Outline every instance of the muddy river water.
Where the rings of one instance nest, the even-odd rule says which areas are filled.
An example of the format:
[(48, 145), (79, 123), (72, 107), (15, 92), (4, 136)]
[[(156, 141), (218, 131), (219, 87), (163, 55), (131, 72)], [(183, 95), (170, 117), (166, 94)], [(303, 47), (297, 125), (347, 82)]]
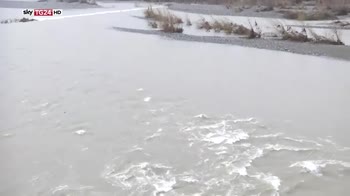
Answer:
[(0, 131), (0, 195), (14, 196), (31, 195), (121, 195), (258, 195), (263, 196), (276, 195), (347, 195), (350, 190), (350, 141), (349, 137), (350, 121), (350, 62), (335, 59), (224, 45), (176, 41), (152, 35), (134, 34), (116, 31), (110, 28), (117, 25), (144, 27), (143, 22), (133, 16), (133, 12), (18, 24), (0, 25)]

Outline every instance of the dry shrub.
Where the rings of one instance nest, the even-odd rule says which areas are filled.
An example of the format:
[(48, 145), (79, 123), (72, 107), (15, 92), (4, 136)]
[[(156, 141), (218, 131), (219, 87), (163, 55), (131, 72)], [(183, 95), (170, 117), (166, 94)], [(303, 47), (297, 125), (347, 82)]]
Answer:
[(153, 21), (149, 21), (149, 23), (148, 23), (150, 27), (155, 28), (155, 29), (159, 27), (158, 26), (157, 22)]
[(183, 28), (181, 27), (179, 27), (175, 25), (172, 23), (163, 22), (160, 26), (162, 31), (168, 33), (181, 33), (183, 32)]
[(236, 24), (228, 20), (223, 20), (221, 21), (217, 20), (213, 20), (211, 23), (207, 21), (204, 18), (199, 21), (198, 26), (199, 29), (203, 29), (207, 31), (209, 31), (212, 29), (216, 32), (223, 32), (228, 35), (232, 34), (245, 36), (248, 38), (257, 38), (261, 36), (261, 33), (256, 32), (253, 27), (249, 28), (245, 27), (244, 25)]
[(183, 32), (183, 28), (180, 26), (183, 22), (182, 19), (173, 14), (172, 14), (169, 12), (164, 12), (157, 10), (153, 10), (153, 8), (152, 7), (148, 7), (147, 10), (145, 10), (144, 14), (146, 18), (151, 20), (153, 20), (149, 22), (149, 24), (152, 28), (156, 28), (160, 27), (160, 28), (163, 32), (172, 33), (181, 33)]
[(282, 25), (280, 24), (276, 26), (276, 29), (278, 33), (279, 33), (282, 40), (286, 40), (298, 42), (309, 42), (310, 40), (307, 35), (306, 30), (304, 29), (300, 32), (297, 31), (290, 27), (287, 27), (287, 29)]
[(158, 10), (155, 10), (151, 7), (153, 6), (149, 6), (144, 12), (145, 18), (150, 19), (157, 21), (160, 21), (164, 19), (164, 16), (162, 12)]
[(156, 13), (151, 6), (147, 8), (144, 12), (145, 17), (151, 19), (156, 19), (157, 15)]
[(222, 22), (220, 22), (217, 20), (216, 20), (211, 24), (213, 25), (211, 25), (215, 32), (221, 32), (219, 31), (223, 30), (223, 26)]
[(203, 29), (207, 31), (209, 31), (213, 28), (210, 23), (203, 18), (197, 23), (197, 28), (199, 29)]
[(223, 31), (227, 34), (233, 34), (246, 36), (246, 37), (251, 39), (254, 38), (258, 38), (262, 35), (260, 33), (256, 32), (252, 26), (250, 24), (250, 28), (245, 27), (244, 25), (236, 24), (233, 23), (229, 21), (224, 21), (222, 25), (222, 31)]
[(255, 25), (255, 30), (254, 28), (250, 22), (249, 20), (250, 30), (250, 34), (249, 32), (248, 38), (252, 39), (255, 38), (261, 38), (262, 31), (261, 30), (261, 29), (256, 21), (255, 22), (254, 27)]
[(233, 34), (242, 35), (250, 35), (251, 31), (251, 30), (246, 27), (242, 25), (234, 24), (233, 27)]
[(223, 21), (222, 26), (222, 31), (226, 34), (228, 35), (233, 33), (234, 24), (232, 22), (228, 21)]
[(282, 24), (278, 24), (276, 27), (276, 31), (280, 34), (280, 39), (285, 40), (297, 42), (308, 42), (324, 44), (339, 45), (344, 45), (344, 44), (341, 40), (339, 33), (335, 28), (333, 31), (333, 36), (326, 36), (320, 35), (315, 32), (311, 29), (308, 29), (308, 31), (311, 36), (310, 38), (305, 28), (303, 28), (301, 32), (297, 31), (290, 27), (285, 28)]
[(159, 10), (154, 10), (151, 6), (147, 8), (148, 9), (144, 11), (144, 14), (147, 19), (151, 19), (157, 21), (169, 21), (175, 24), (181, 24), (183, 23), (182, 19), (171, 13), (167, 11), (168, 12), (163, 12)]

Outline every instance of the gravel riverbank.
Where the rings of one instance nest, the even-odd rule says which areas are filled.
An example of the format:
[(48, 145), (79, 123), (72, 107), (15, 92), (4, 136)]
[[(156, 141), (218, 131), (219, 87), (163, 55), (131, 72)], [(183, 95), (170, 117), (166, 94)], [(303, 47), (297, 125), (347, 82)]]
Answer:
[(284, 15), (275, 11), (270, 11), (258, 12), (256, 11), (257, 7), (252, 7), (248, 9), (239, 10), (239, 11), (233, 8), (228, 9), (225, 5), (220, 5), (198, 4), (194, 4), (174, 3), (169, 3), (167, 7), (171, 10), (192, 13), (211, 15), (217, 15), (238, 16), (256, 17), (275, 18), (282, 18), (283, 16)]
[(350, 47), (346, 46), (340, 46), (319, 44), (303, 43), (294, 42), (277, 40), (255, 39), (248, 39), (231, 37), (209, 36), (198, 36), (182, 34), (174, 33), (165, 33), (158, 30), (150, 30), (134, 29), (117, 27), (113, 27), (114, 31), (115, 30), (126, 32), (146, 34), (153, 35), (159, 35), (171, 39), (183, 41), (189, 41), (211, 43), (222, 44), (235, 45), (239, 46), (255, 48), (272, 50), (289, 52), (299, 54), (311, 55), (316, 56), (323, 56), (345, 60), (350, 62)]

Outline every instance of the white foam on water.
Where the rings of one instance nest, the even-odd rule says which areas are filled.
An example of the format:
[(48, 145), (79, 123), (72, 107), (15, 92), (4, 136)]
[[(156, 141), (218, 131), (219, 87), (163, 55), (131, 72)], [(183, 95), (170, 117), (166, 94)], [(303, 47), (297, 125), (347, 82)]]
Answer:
[(238, 155), (238, 163), (234, 163), (237, 161), (226, 161), (222, 162), (223, 166), (224, 164), (228, 170), (230, 175), (234, 173), (236, 173), (242, 176), (247, 176), (248, 174), (247, 168), (249, 168), (254, 160), (263, 156), (264, 154), (263, 150), (259, 148), (252, 148), (242, 153), (240, 154), (242, 155)]
[(277, 133), (273, 134), (260, 135), (252, 136), (255, 138), (276, 138), (284, 134), (282, 133)]
[(206, 119), (210, 118), (205, 114), (201, 114), (194, 116), (194, 118)]
[(235, 167), (230, 171), (231, 175), (233, 173), (237, 173), (242, 176), (247, 176), (248, 175), (247, 168), (245, 167)]
[(226, 125), (226, 121), (224, 120), (218, 123), (207, 125), (200, 126), (197, 128), (202, 129), (217, 129)]
[(142, 88), (140, 88), (135, 91), (141, 92), (145, 90)]
[(82, 129), (80, 130), (75, 131), (75, 134), (79, 135), (83, 135), (87, 133), (87, 131)]
[(220, 151), (215, 153), (217, 155), (227, 154), (229, 152), (225, 151)]
[[(132, 165), (125, 169), (120, 171), (116, 171), (117, 168), (113, 165), (107, 165), (104, 172), (102, 173), (102, 177), (106, 179), (110, 183), (114, 186), (117, 186), (125, 190), (136, 191), (142, 189), (146, 189), (149, 191), (153, 191), (154, 195), (158, 195), (161, 193), (165, 193), (171, 191), (176, 183), (175, 176), (171, 172), (171, 167), (159, 163), (155, 164), (152, 164), (148, 162), (140, 162), (142, 163)], [(153, 187), (153, 189), (149, 188)]]
[(267, 184), (271, 185), (271, 186), (274, 190), (279, 191), (279, 188), (281, 184), (281, 179), (276, 176), (271, 175), (273, 174), (267, 173), (269, 174), (260, 173), (256, 175), (252, 175), (251, 177), (253, 177), (257, 179), (261, 180)]
[(323, 145), (315, 141), (304, 139), (299, 139), (288, 137), (284, 137), (284, 139), (296, 142), (303, 143), (310, 143), (315, 144), (315, 145), (320, 147), (323, 146)]
[(58, 195), (74, 195), (76, 194), (71, 194), (59, 193), (62, 192), (68, 192), (66, 191), (73, 192), (81, 192), (94, 189), (94, 187), (92, 186), (83, 186), (75, 187), (71, 187), (67, 185), (60, 185), (56, 187), (51, 190), (51, 192), (54, 196), (57, 192)]
[(330, 139), (326, 138), (318, 138), (319, 140), (326, 143), (331, 144), (335, 146), (337, 145), (335, 142)]
[(330, 165), (339, 165), (343, 167), (350, 168), (350, 163), (345, 162), (337, 160), (308, 160), (304, 161), (300, 161), (292, 164), (288, 167), (301, 167), (305, 173), (306, 172), (313, 174), (317, 176), (321, 176), (323, 175), (321, 170), (327, 166)]
[(203, 141), (211, 142), (215, 144), (219, 144), (225, 141), (227, 138), (223, 136), (218, 136), (212, 137), (211, 133), (210, 135), (209, 133), (206, 138), (203, 139)]
[(60, 185), (56, 187), (51, 190), (52, 195), (53, 194), (57, 194), (56, 193), (63, 190), (66, 190), (70, 187), (67, 185)]
[(151, 97), (146, 97), (142, 100), (145, 102), (149, 102), (151, 99)]
[(160, 136), (162, 134), (158, 132), (154, 133), (152, 135), (148, 136), (143, 140), (147, 140), (145, 141), (150, 140), (151, 140), (155, 138)]
[(287, 146), (279, 144), (266, 144), (265, 147), (266, 150), (280, 151), (283, 150), (299, 152), (300, 151), (307, 151), (316, 150), (318, 149), (310, 148), (300, 148), (291, 146)]
[(195, 129), (197, 127), (185, 127), (181, 128), (181, 131), (191, 131)]
[(248, 143), (243, 143), (239, 146), (243, 147), (248, 148), (252, 146), (252, 144)]
[(179, 177), (179, 180), (189, 183), (195, 183), (199, 181), (198, 179), (194, 178), (195, 177), (188, 175), (184, 175), (186, 176)]
[(139, 145), (135, 145), (131, 147), (132, 148), (127, 151), (128, 152), (132, 152), (141, 151), (144, 149), (138, 146)]
[(206, 129), (208, 130), (215, 129), (213, 130), (217, 129), (221, 129), (225, 128), (226, 124), (226, 121), (224, 120), (222, 121), (217, 123), (206, 125), (195, 126), (191, 126), (183, 127), (182, 130), (185, 131), (191, 131), (197, 129), (203, 129), (201, 130)]
[[(339, 145), (335, 142), (330, 139), (326, 138), (319, 138), (317, 139), (328, 144), (334, 145), (333, 146), (337, 149), (335, 150), (342, 151), (349, 151), (350, 149), (350, 147), (344, 147)], [(330, 138), (331, 138), (331, 136), (327, 136)]]
[(256, 119), (254, 118), (245, 118), (241, 119), (237, 119), (233, 120), (234, 123), (247, 122), (253, 122), (254, 121), (255, 123)]
[(239, 129), (238, 129), (231, 132), (224, 133), (220, 132), (214, 133), (208, 133), (203, 139), (202, 137), (202, 141), (210, 142), (216, 144), (226, 143), (227, 144), (232, 144), (242, 140), (245, 140), (249, 138), (249, 135), (245, 132)]
[(173, 187), (176, 183), (175, 177), (171, 178), (171, 179), (167, 181), (165, 180), (161, 180), (157, 182), (154, 184), (153, 185), (155, 188), (156, 189), (154, 193), (155, 196), (158, 196), (159, 193), (164, 193), (168, 192), (173, 189)]

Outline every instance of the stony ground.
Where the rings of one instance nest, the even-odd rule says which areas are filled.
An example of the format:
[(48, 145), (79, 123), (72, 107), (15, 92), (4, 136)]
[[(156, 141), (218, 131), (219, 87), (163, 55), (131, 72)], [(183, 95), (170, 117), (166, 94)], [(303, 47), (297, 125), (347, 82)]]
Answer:
[[(315, 7), (307, 7), (301, 10), (297, 7), (290, 9), (284, 9), (276, 7), (274, 10), (266, 11), (263, 10), (267, 8), (263, 6), (243, 6), (229, 7), (229, 8), (225, 5), (218, 5), (198, 4), (194, 4), (174, 3), (169, 3), (168, 5), (171, 10), (181, 11), (185, 12), (202, 14), (215, 15), (219, 15), (242, 16), (256, 17), (277, 18), (283, 18), (281, 11), (312, 11)], [(338, 16), (339, 19), (350, 17), (349, 13), (347, 16)]]
[(160, 31), (156, 30), (151, 30), (131, 29), (127, 28), (113, 27), (113, 29), (120, 31), (135, 33), (147, 34), (154, 35), (159, 35), (171, 39), (185, 41), (204, 42), (209, 43), (224, 44), (241, 46), (248, 47), (272, 50), (289, 52), (299, 54), (311, 55), (316, 56), (323, 56), (345, 60), (350, 61), (350, 47), (346, 46), (339, 46), (320, 44), (302, 43), (286, 41), (278, 40), (254, 39), (245, 39), (233, 37), (209, 36), (199, 36), (189, 35), (177, 33), (164, 33)]

